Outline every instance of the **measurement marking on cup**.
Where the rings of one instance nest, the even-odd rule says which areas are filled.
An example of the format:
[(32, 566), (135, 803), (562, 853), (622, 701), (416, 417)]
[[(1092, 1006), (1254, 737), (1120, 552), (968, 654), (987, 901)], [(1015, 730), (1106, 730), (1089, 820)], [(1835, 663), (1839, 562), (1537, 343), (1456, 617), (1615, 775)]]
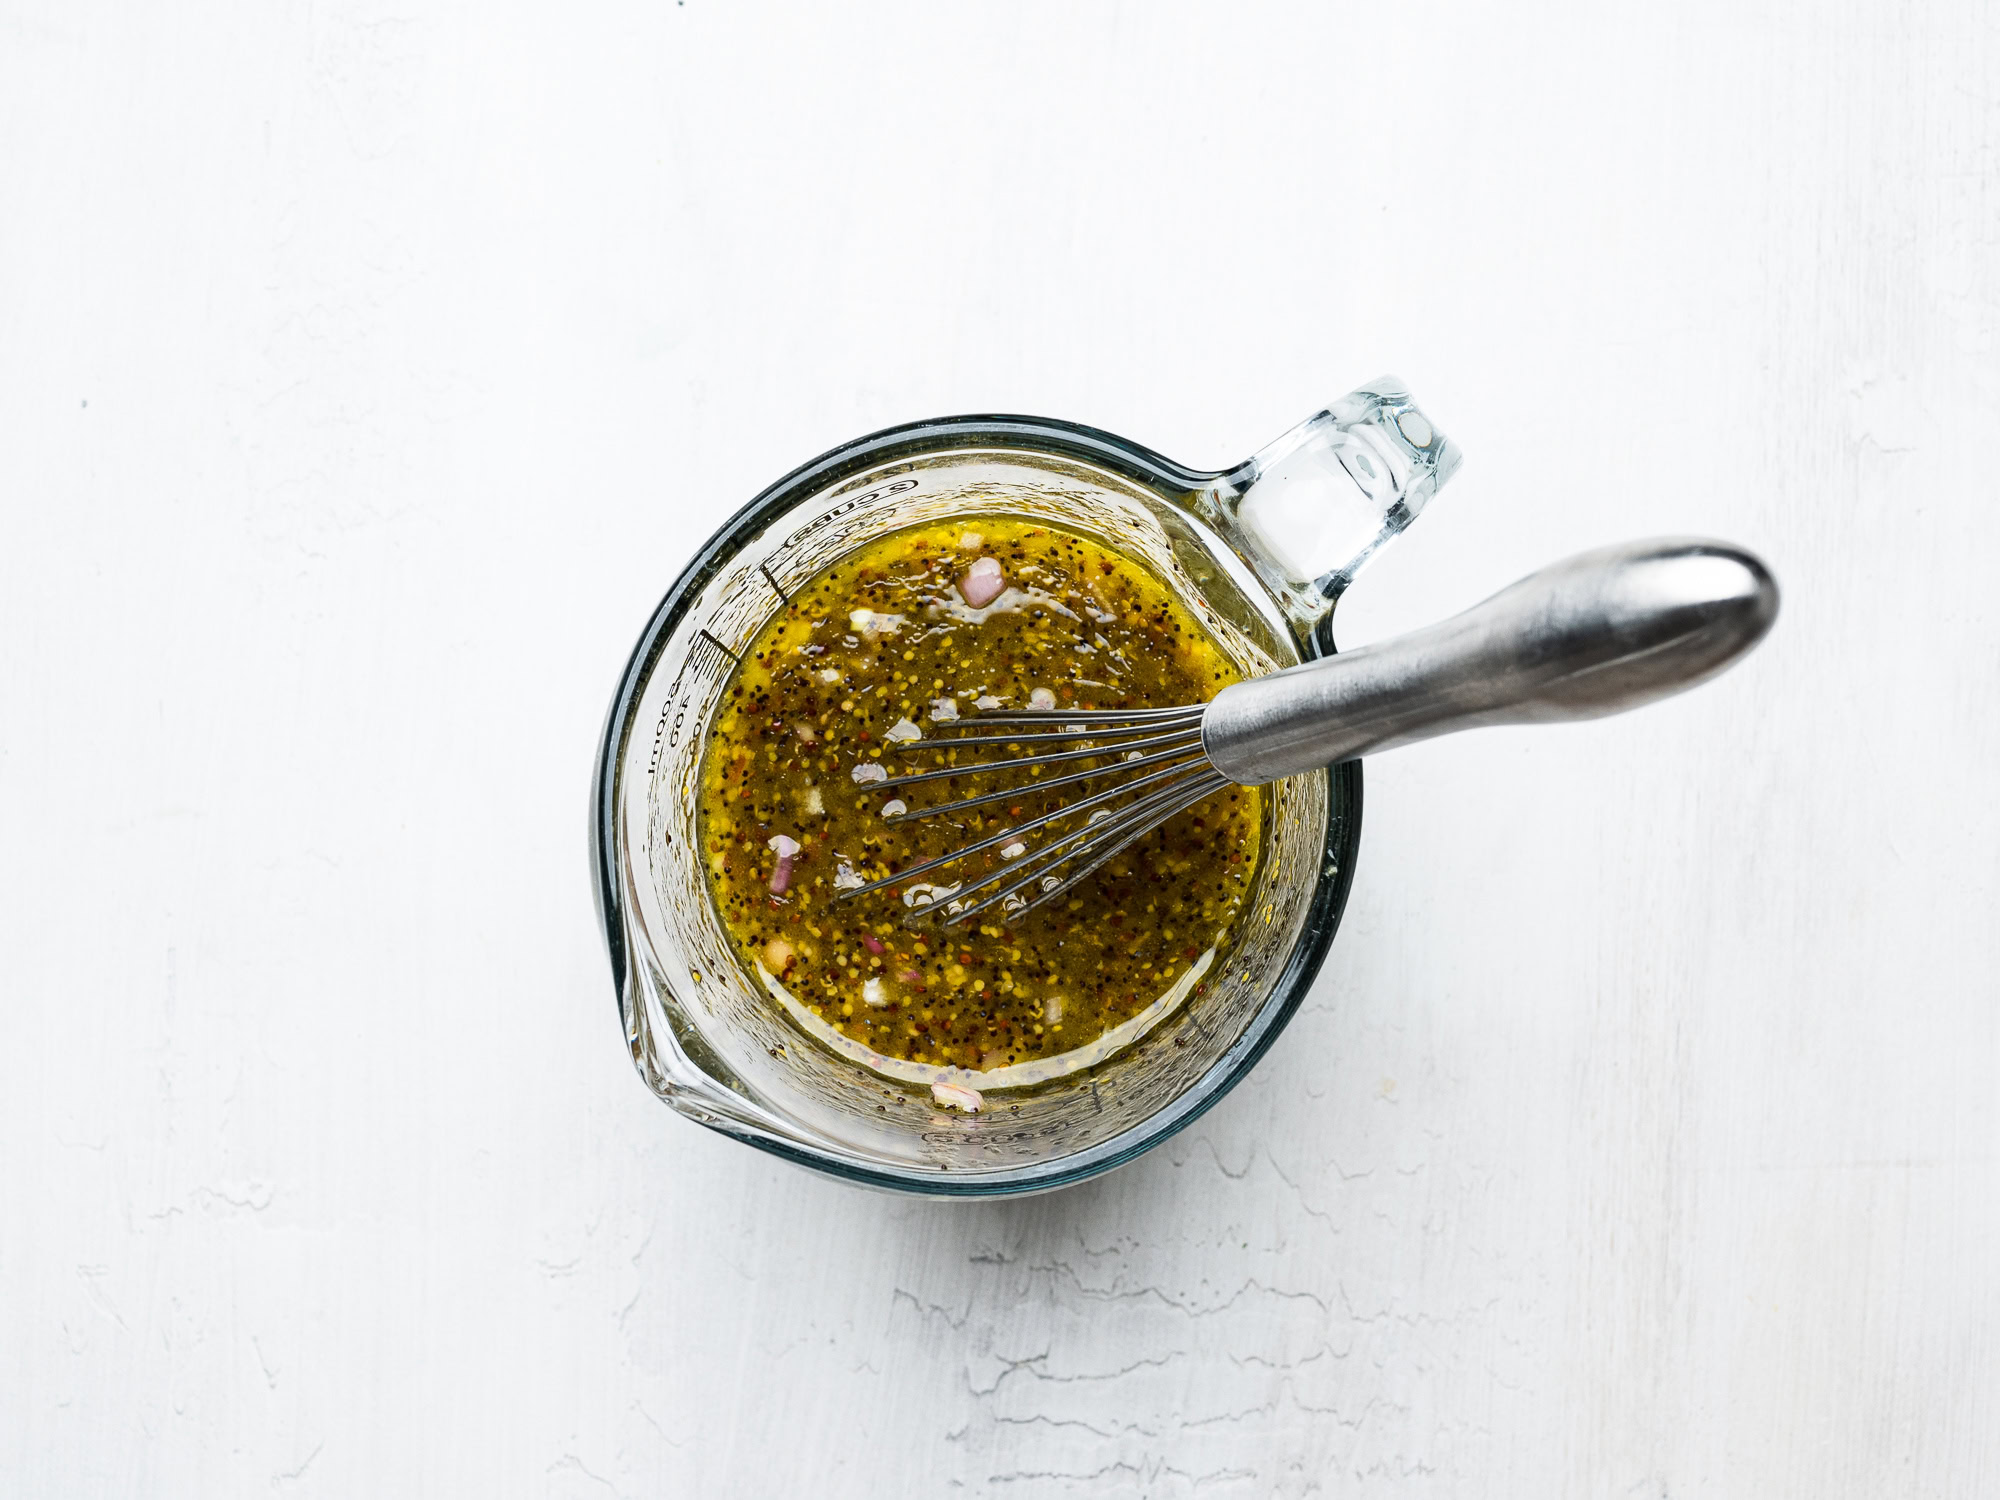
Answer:
[(656, 773), (664, 750), (678, 746), (682, 728), (695, 699), (694, 692), (686, 691), (692, 673), (705, 676), (713, 683), (719, 683), (728, 668), (736, 663), (737, 657), (704, 628), (696, 632), (687, 656), (669, 689), (655, 731), (648, 769), (648, 775)]
[(859, 508), (867, 507), (891, 496), (908, 492), (918, 487), (920, 481), (915, 478), (903, 478), (887, 484), (878, 485), (858, 495), (845, 497), (801, 528), (781, 544), (781, 551), (790, 551), (811, 538), (819, 529)]
[(758, 570), (770, 584), (784, 602), (789, 603), (791, 596), (772, 574), (767, 564), (759, 562)]

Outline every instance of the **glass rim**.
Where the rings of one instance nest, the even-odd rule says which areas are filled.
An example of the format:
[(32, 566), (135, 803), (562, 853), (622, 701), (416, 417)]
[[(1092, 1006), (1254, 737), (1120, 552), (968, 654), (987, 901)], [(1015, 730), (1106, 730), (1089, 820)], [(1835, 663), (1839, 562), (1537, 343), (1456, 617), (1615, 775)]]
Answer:
[[(739, 508), (700, 546), (653, 611), (622, 672), (599, 740), (591, 797), (592, 874), (599, 920), (613, 970), (614, 994), (622, 1023), (633, 962), (619, 882), (621, 770), (639, 696), (665, 644), (714, 575), (781, 510), (812, 492), (879, 464), (978, 442), (1094, 463), (1150, 489), (1198, 490), (1226, 473), (1192, 470), (1114, 434), (1057, 419), (1007, 415), (971, 415), (913, 421), (853, 439), (792, 470)], [(1321, 866), (1300, 933), (1269, 996), (1233, 1044), (1199, 1079), (1160, 1111), (1099, 1144), (1044, 1163), (984, 1172), (948, 1173), (872, 1165), (795, 1141), (778, 1140), (713, 1117), (696, 1122), (773, 1155), (851, 1183), (921, 1196), (974, 1198), (1023, 1196), (1073, 1185), (1133, 1160), (1187, 1127), (1230, 1092), (1262, 1058), (1302, 1004), (1334, 940), (1350, 892), (1361, 827), (1362, 783), (1359, 760), (1316, 773), (1328, 777), (1328, 825)], [(1329, 616), (1299, 644), (1308, 660), (1334, 652)]]

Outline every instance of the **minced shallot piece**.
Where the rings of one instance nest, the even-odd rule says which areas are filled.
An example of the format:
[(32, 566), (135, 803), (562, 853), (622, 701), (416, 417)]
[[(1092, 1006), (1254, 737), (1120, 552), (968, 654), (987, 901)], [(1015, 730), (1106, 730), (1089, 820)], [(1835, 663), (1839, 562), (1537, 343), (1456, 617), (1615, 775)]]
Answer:
[(865, 762), (852, 767), (851, 778), (857, 784), (888, 780), (888, 772), (879, 764)]
[(982, 695), (975, 699), (975, 707), (983, 711), (990, 711), (1001, 707), (1003, 700), (997, 696), (989, 695)]
[(768, 847), (779, 855), (769, 882), (769, 889), (775, 894), (784, 892), (788, 887), (795, 859), (801, 848), (800, 843), (788, 836), (780, 834), (768, 841)]
[(985, 542), (982, 534), (969, 530), (961, 534), (958, 540), (958, 545), (961, 549), (971, 551), (976, 550)]
[(862, 995), (864, 1003), (872, 1007), (886, 1007), (891, 1003), (887, 995), (882, 981), (878, 978), (871, 978), (863, 984)]
[(931, 701), (931, 719), (936, 722), (945, 722), (956, 721), (960, 717), (955, 698), (943, 697)]
[(838, 684), (842, 679), (842, 673), (837, 669), (830, 667), (820, 668), (817, 674), (821, 681), (828, 684)]
[(843, 859), (839, 863), (834, 880), (836, 890), (858, 889), (868, 882)]
[(885, 818), (900, 816), (907, 811), (907, 804), (900, 799), (892, 799), (881, 808), (881, 816)]
[(1000, 852), (1003, 858), (1010, 859), (1016, 859), (1022, 856), (1026, 851), (1023, 843), (1016, 841), (1008, 844), (1002, 848)]
[(898, 971), (897, 977), (906, 982), (916, 984), (921, 984), (923, 977), (920, 971), (912, 969), (905, 969)]
[(924, 737), (921, 728), (908, 718), (904, 717), (900, 719), (884, 733), (884, 737), (887, 741), (900, 743), (920, 740)]
[(1045, 687), (1037, 687), (1030, 693), (1029, 708), (1037, 710), (1053, 710), (1057, 707), (1056, 697), (1053, 691)]
[(782, 978), (785, 972), (794, 960), (795, 950), (790, 943), (781, 938), (774, 937), (765, 944), (762, 953), (765, 968), (775, 976)]
[(905, 622), (903, 615), (875, 611), (863, 608), (851, 611), (849, 617), (852, 628), (860, 635), (870, 637), (900, 632)]
[(983, 1104), (983, 1097), (977, 1090), (961, 1085), (940, 1082), (932, 1084), (932, 1091), (935, 1102), (941, 1106), (955, 1108), (966, 1113), (977, 1113)]
[(959, 588), (968, 605), (976, 609), (985, 607), (1006, 590), (1006, 581), (1004, 571), (998, 559), (988, 556), (976, 559), (959, 581)]
[(886, 951), (885, 945), (877, 938), (871, 934), (863, 933), (861, 939), (863, 943), (872, 954), (879, 955)]
[(1052, 1025), (1060, 1022), (1064, 1011), (1064, 1001), (1060, 995), (1049, 995), (1043, 1002), (1044, 1019)]

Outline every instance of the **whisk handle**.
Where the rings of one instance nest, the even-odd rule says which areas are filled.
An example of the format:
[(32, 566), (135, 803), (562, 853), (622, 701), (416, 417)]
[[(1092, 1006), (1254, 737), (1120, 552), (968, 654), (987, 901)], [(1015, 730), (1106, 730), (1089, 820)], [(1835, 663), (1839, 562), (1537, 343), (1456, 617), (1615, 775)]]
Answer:
[(1687, 537), (1636, 541), (1586, 552), (1537, 572), (1451, 619), (1417, 632), (1229, 686), (1211, 702), (1203, 719), (1203, 746), (1217, 769), (1237, 782), (1256, 784), (1472, 727), (1582, 720), (1616, 713), (1686, 689), (1724, 670), (1766, 635), (1778, 611), (1778, 587), (1755, 555), (1726, 543)]

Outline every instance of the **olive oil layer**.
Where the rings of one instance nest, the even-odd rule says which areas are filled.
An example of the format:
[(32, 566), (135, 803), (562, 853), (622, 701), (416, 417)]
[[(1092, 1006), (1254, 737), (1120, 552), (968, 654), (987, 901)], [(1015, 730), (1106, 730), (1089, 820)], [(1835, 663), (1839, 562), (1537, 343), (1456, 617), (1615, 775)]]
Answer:
[[(1004, 746), (952, 751), (937, 723), (991, 709), (1161, 707), (1205, 701), (1240, 675), (1187, 609), (1148, 571), (1089, 537), (999, 516), (981, 516), (896, 532), (851, 555), (802, 589), (750, 644), (725, 692), (703, 762), (701, 838), (714, 901), (739, 950), (830, 1026), (876, 1052), (907, 1061), (986, 1071), (1080, 1049), (1148, 1006), (1212, 949), (1221, 954), (1242, 911), (1260, 849), (1261, 791), (1232, 787), (1168, 822), (1062, 897), (1024, 914), (992, 909), (957, 927), (940, 923), (954, 887), (996, 870), (1010, 844), (860, 898), (840, 899), (841, 891), (909, 868), (1111, 784), (1108, 779), (1043, 793), (1026, 772), (948, 778), (896, 790), (874, 785), (883, 777), (1005, 755)], [(912, 811), (1010, 785), (1019, 796), (947, 817), (900, 824), (883, 820), (900, 800)], [(1081, 814), (1023, 835), (1029, 849), (1078, 826)], [(980, 558), (998, 561), (1005, 591), (976, 609), (993, 584), (993, 563), (964, 583)]]

